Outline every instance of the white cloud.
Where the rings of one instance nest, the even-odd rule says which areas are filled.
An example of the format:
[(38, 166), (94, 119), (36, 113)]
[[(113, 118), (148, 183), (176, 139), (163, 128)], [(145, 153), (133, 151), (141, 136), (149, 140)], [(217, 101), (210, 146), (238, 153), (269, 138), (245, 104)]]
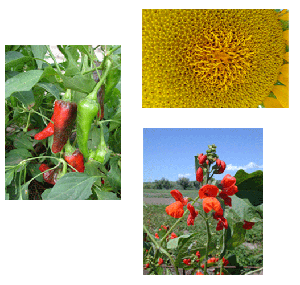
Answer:
[(178, 178), (186, 177), (187, 178), (191, 176), (191, 174), (189, 173), (187, 174), (178, 174)]
[(234, 166), (231, 164), (230, 164), (226, 166), (226, 170), (230, 170), (235, 171), (240, 169), (247, 170), (247, 169), (260, 168), (262, 169), (263, 167), (263, 165), (260, 166), (253, 162), (248, 163), (247, 165), (243, 166)]

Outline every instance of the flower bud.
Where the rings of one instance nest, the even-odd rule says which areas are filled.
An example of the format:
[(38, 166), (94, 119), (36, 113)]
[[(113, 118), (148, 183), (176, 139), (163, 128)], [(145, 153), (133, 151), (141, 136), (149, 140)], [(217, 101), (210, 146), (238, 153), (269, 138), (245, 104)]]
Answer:
[(203, 180), (203, 169), (200, 167), (199, 167), (196, 173), (196, 179), (198, 182), (202, 182)]
[(207, 157), (205, 154), (204, 156), (202, 152), (198, 157), (199, 163), (201, 165), (204, 163), (207, 158)]

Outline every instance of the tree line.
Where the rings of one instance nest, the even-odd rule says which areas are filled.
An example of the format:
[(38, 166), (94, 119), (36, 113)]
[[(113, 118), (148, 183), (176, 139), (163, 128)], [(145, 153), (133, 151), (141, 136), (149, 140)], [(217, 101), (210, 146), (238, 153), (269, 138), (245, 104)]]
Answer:
[(154, 182), (144, 182), (143, 185), (143, 189), (170, 189), (187, 190), (191, 190), (198, 189), (201, 187), (201, 183), (197, 181), (190, 181), (190, 179), (185, 177), (180, 178), (176, 181), (170, 181), (167, 179), (163, 177), (163, 178), (159, 180), (155, 180)]

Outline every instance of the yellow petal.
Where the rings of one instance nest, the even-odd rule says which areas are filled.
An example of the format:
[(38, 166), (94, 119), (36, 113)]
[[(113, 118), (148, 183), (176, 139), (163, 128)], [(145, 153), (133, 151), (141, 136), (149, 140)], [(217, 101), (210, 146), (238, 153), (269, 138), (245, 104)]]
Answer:
[(285, 59), (283, 60), (287, 60), (285, 61), (289, 62), (289, 52), (286, 52), (283, 58)]
[(283, 108), (283, 107), (277, 99), (271, 97), (267, 97), (263, 102), (263, 103), (266, 109), (267, 108)]
[(278, 15), (279, 17), (286, 13), (288, 10), (286, 9), (282, 9), (284, 10), (280, 11)]
[(281, 20), (285, 20), (288, 21), (289, 19), (289, 12), (287, 12), (287, 13), (279, 15), (279, 19)]
[(283, 32), (283, 37), (286, 41), (286, 44), (289, 45), (289, 30), (287, 30)]
[(288, 108), (289, 106), (289, 91), (288, 86), (280, 85), (274, 85), (273, 89), (272, 91), (281, 104), (284, 108)]
[(288, 86), (289, 82), (289, 64), (284, 64), (281, 68), (280, 72), (282, 73), (278, 76), (278, 80), (285, 85)]

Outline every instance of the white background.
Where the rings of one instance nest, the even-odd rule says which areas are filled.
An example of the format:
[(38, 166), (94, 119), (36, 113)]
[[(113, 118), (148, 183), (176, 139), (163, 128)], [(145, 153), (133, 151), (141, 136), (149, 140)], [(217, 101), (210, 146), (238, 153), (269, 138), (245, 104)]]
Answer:
[[(245, 276), (227, 276), (223, 280), (225, 284), (279, 282), (287, 283), (296, 280), (299, 253), (298, 212), (300, 208), (299, 189), (299, 118), (299, 89), (297, 85), (299, 81), (299, 58), (295, 51), (299, 44), (299, 38), (295, 35), (299, 30), (298, 11), (294, 1), (202, 1), (92, 1), (88, 2), (38, 1), (8, 2), (1, 4), (2, 66), (4, 65), (4, 44), (107, 44), (122, 45), (122, 201), (4, 201), (4, 151), (2, 151), (2, 196), (0, 208), (0, 271), (1, 284), (9, 285), (22, 284), (40, 285), (55, 284), (117, 284), (127, 282), (136, 282), (140, 284), (162, 284), (170, 281), (174, 284), (182, 284), (183, 278), (198, 282), (197, 277), (154, 277), (142, 275), (143, 169), (143, 128), (167, 127), (186, 128), (264, 128), (264, 275), (259, 277)], [(290, 109), (142, 109), (142, 76), (141, 72), (142, 58), (141, 20), (142, 20), (142, 8), (290, 8)], [(4, 150), (4, 128), (2, 132), (1, 149)], [(4, 126), (4, 101), (1, 124)], [(4, 79), (1, 87), (4, 95)], [(209, 276), (200, 278), (219, 278)]]

